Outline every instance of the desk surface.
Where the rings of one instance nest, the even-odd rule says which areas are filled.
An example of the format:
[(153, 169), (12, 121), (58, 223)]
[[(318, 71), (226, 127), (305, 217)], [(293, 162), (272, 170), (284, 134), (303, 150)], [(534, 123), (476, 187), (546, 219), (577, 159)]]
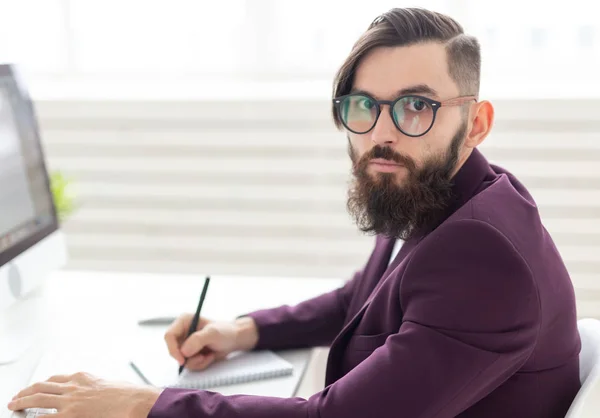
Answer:
[[(159, 316), (177, 316), (183, 312), (193, 312), (203, 285), (203, 276), (165, 275), (69, 271), (62, 271), (51, 276), (42, 290), (28, 298), (27, 314), (40, 318), (40, 329), (44, 338), (43, 345), (32, 347), (18, 362), (0, 367), (0, 402), (4, 402), (0, 412), (11, 396), (28, 384), (35, 370), (35, 376), (54, 373), (52, 367), (62, 362), (60, 367), (85, 371), (112, 379), (141, 382), (128, 365), (132, 352), (147, 344), (165, 344), (162, 338), (164, 326), (138, 327), (137, 321), (143, 318)], [(213, 276), (203, 309), (203, 316), (218, 320), (230, 320), (243, 313), (262, 308), (296, 303), (339, 287), (344, 281), (337, 279), (287, 278), (225, 277)], [(276, 396), (282, 396), (283, 392), (293, 394), (299, 379), (281, 378), (279, 382), (271, 381), (218, 388), (224, 394), (247, 393)], [(301, 370), (310, 356), (310, 350), (292, 350), (281, 354)], [(36, 365), (44, 351), (61, 358), (48, 368), (44, 361), (36, 371)]]

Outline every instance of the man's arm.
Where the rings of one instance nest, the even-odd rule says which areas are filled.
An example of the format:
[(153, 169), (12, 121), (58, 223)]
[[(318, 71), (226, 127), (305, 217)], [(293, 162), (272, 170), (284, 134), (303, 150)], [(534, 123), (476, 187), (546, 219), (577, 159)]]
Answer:
[[(404, 311), (403, 322), (398, 332), (389, 336), (384, 344), (344, 377), (307, 400), (296, 398), (286, 399), (237, 395), (228, 397), (213, 392), (170, 389), (164, 391), (149, 414), (150, 418), (182, 417), (213, 418), (363, 418), (369, 416), (384, 418), (392, 417), (449, 418), (457, 416), (493, 391), (520, 368), (532, 353), (537, 338), (540, 319), (538, 294), (528, 265), (504, 235), (488, 224), (474, 220), (464, 220), (445, 225), (418, 248), (404, 274), (400, 298)], [(352, 354), (350, 346), (346, 355)]]
[[(322, 346), (329, 345), (342, 328), (354, 289), (362, 274), (361, 272), (356, 272), (352, 279), (346, 283), (343, 287), (305, 301), (294, 306), (287, 305), (275, 308), (256, 311), (248, 314), (238, 320), (240, 321), (247, 317), (251, 318), (256, 326), (258, 334), (258, 341), (254, 349), (280, 349)], [(248, 325), (246, 325), (246, 334), (250, 334)]]

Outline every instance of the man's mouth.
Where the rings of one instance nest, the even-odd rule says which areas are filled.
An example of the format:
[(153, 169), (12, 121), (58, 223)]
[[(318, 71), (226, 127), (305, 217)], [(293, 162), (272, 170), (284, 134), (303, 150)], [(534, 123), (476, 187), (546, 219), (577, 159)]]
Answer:
[(375, 159), (371, 159), (369, 163), (372, 164), (386, 165), (395, 166), (402, 166), (402, 164), (391, 160), (381, 158), (377, 158)]
[(397, 170), (401, 167), (403, 167), (403, 164), (391, 160), (379, 158), (369, 160), (369, 165), (377, 171), (382, 172), (393, 172)]

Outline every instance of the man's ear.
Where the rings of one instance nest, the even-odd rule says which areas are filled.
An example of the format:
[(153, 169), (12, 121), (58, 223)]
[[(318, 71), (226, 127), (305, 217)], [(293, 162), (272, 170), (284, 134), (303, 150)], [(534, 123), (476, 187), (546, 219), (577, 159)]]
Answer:
[(464, 145), (470, 148), (474, 148), (483, 142), (491, 130), (494, 118), (494, 109), (492, 105), (489, 101), (482, 101), (472, 105), (469, 117), (471, 120), (469, 124), (469, 129), (465, 140)]

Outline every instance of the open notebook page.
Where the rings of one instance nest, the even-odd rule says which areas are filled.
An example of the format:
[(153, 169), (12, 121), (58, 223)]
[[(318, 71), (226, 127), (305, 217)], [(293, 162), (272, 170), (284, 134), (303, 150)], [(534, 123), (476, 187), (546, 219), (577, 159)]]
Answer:
[(179, 377), (177, 361), (163, 355), (150, 356), (142, 354), (131, 361), (135, 366), (153, 386), (162, 387), (180, 387), (198, 389), (202, 389), (266, 379), (274, 377), (292, 375), (294, 366), (270, 350), (260, 351), (240, 352), (232, 353), (227, 359), (216, 362), (203, 371), (190, 371), (185, 369)]

